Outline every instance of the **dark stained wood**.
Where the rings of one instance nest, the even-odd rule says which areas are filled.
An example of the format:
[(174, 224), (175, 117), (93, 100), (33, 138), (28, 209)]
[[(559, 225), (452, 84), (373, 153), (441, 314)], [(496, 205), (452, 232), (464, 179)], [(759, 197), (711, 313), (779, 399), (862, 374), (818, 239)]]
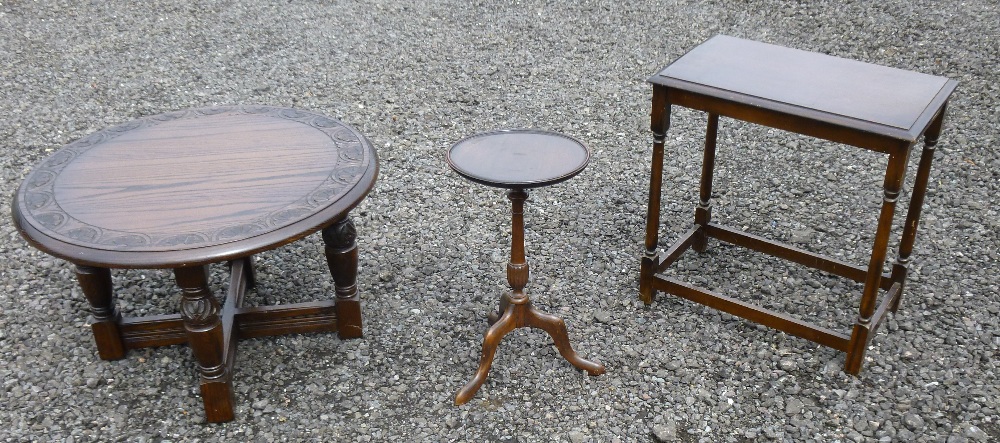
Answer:
[(657, 253), (662, 192), (663, 161), (665, 134), (670, 125), (671, 106), (667, 99), (667, 88), (654, 88), (652, 97), (653, 107), (651, 114), (652, 150), (651, 169), (646, 222), (646, 234), (644, 240), (644, 249), (640, 267), (640, 274), (639, 297), (646, 304), (651, 304), (655, 296), (655, 291), (652, 287), (651, 283), (657, 268)]
[[(940, 134), (947, 101), (958, 84), (953, 80), (719, 35), (698, 46), (649, 79), (653, 86), (651, 126), (654, 135), (652, 173), (646, 228), (646, 249), (640, 264), (639, 298), (649, 305), (658, 291), (673, 294), (845, 352), (845, 372), (859, 374), (867, 346), (889, 311), (895, 312), (901, 299), (929, 175), (934, 149)], [(883, 182), (883, 197), (870, 259), (865, 268), (749, 234), (711, 221), (711, 189), (719, 115), (807, 135), (887, 154), (889, 158)], [(709, 237), (864, 283), (855, 325), (849, 338), (817, 326), (659, 275), (689, 248), (701, 251)], [(695, 213), (695, 227), (664, 253), (656, 253), (659, 223), (663, 141), (671, 106), (681, 106), (703, 111), (709, 115), (698, 204)], [(924, 147), (895, 264), (890, 274), (883, 273), (897, 200), (900, 196), (911, 146), (923, 135)], [(879, 304), (879, 292), (886, 291)]]
[[(703, 228), (707, 227), (711, 220), (712, 208), (711, 199), (716, 153), (716, 144), (719, 115), (714, 113), (709, 113), (703, 155), (702, 173), (700, 182), (699, 203), (695, 212), (695, 223)], [(707, 229), (699, 229), (692, 247), (695, 251), (702, 252), (707, 248)]]
[(654, 280), (653, 285), (658, 290), (690, 300), (782, 331), (842, 351), (847, 351), (851, 339), (847, 336), (824, 328), (817, 327), (807, 322), (735, 299), (684, 283), (674, 279), (665, 277)]
[(79, 264), (117, 268), (167, 268), (228, 261), (285, 245), (330, 225), (359, 203), (373, 186), (378, 169), (376, 154), (368, 141), (353, 128), (318, 114), (292, 109), (260, 106), (205, 108), (152, 116), (106, 129), (69, 144), (35, 166), (18, 190), (13, 207), (15, 224), (32, 244), (46, 252)]
[[(357, 289), (357, 250), (354, 228), (347, 214), (371, 191), (378, 173), (377, 155), (369, 142), (353, 128), (330, 118), (302, 110), (262, 106), (234, 106), (186, 110), (147, 117), (94, 133), (63, 148), (38, 164), (26, 178), (14, 198), (13, 217), (18, 230), (34, 247), (77, 264), (77, 275), (95, 318), (92, 327), (101, 359), (123, 358), (127, 349), (178, 344), (189, 345), (197, 361), (207, 421), (214, 422), (233, 420), (232, 370), (238, 339), (296, 333), (338, 331), (341, 338), (361, 337), (361, 309)], [(336, 286), (335, 300), (264, 307), (242, 307), (245, 294), (256, 282), (251, 254), (285, 245), (322, 230), (327, 244), (327, 256)], [(173, 268), (182, 293), (181, 314), (122, 319), (115, 306), (109, 268)], [(224, 261), (230, 262), (230, 280), (225, 303), (220, 305), (207, 286), (207, 264)]]
[(322, 237), (325, 243), (325, 253), (330, 271), (335, 283), (336, 301), (336, 314), (338, 321), (338, 332), (342, 339), (362, 337), (362, 324), (360, 302), (356, 280), (357, 280), (358, 254), (356, 242), (356, 232), (354, 224), (349, 218), (345, 217), (333, 225), (323, 230)]
[(446, 161), (456, 172), (468, 179), (488, 186), (523, 189), (551, 185), (569, 179), (583, 170), (589, 161), (590, 151), (582, 142), (565, 135), (541, 130), (501, 130), (493, 132), (477, 134), (459, 141), (447, 152)]
[[(711, 223), (706, 228), (709, 237), (735, 245), (747, 248), (776, 257), (780, 258), (858, 282), (863, 282), (867, 279), (868, 273), (867, 269), (825, 256), (761, 237), (719, 224)], [(880, 289), (887, 289), (891, 286), (891, 282), (881, 282)], [(890, 276), (883, 274), (884, 278)]]
[(89, 301), (93, 318), (91, 326), (100, 357), (105, 360), (116, 360), (125, 357), (125, 349), (118, 323), (122, 318), (114, 302), (113, 287), (110, 270), (106, 268), (83, 266), (76, 266), (76, 275), (82, 291)]
[(328, 332), (339, 332), (336, 301), (315, 301), (274, 306), (264, 306), (240, 308), (236, 314), (239, 336), (243, 338), (248, 338), (303, 333)]
[(138, 317), (123, 317), (119, 324), (124, 343), (127, 349), (135, 349), (182, 344), (186, 344), (188, 339), (183, 326), (183, 322), (179, 314), (163, 314)]
[(511, 188), (507, 195), (512, 205), (512, 230), (511, 257), (507, 265), (507, 280), (512, 290), (500, 298), (498, 316), (491, 313), (488, 317), (491, 324), (484, 336), (480, 364), (474, 376), (456, 395), (455, 404), (460, 405), (470, 401), (486, 380), (498, 346), (503, 337), (515, 329), (527, 327), (541, 329), (551, 336), (560, 354), (573, 365), (591, 375), (599, 375), (605, 372), (604, 365), (581, 358), (571, 347), (565, 322), (561, 318), (543, 313), (534, 308), (524, 289), (528, 282), (530, 273), (524, 246), (524, 202), (529, 198), (525, 188), (557, 183), (568, 179), (582, 171), (589, 160), (589, 149), (579, 141), (559, 134), (537, 131), (520, 130), (484, 133), (461, 140), (449, 150), (447, 161), (459, 174), (474, 181), (492, 186)]
[(572, 348), (565, 323), (561, 318), (538, 311), (527, 297), (516, 301), (507, 294), (503, 294), (504, 299), (501, 303), (504, 308), (503, 314), (488, 329), (484, 335), (480, 364), (473, 378), (459, 390), (455, 398), (455, 405), (463, 405), (473, 398), (485, 381), (491, 367), (498, 346), (504, 336), (519, 328), (529, 327), (543, 330), (551, 336), (557, 349), (564, 358), (577, 368), (585, 371), (592, 376), (602, 375), (606, 370), (602, 364), (582, 358)]
[[(233, 316), (237, 337), (241, 339), (293, 334), (338, 331), (335, 301), (330, 300), (271, 306), (244, 307), (236, 309)], [(124, 341), (127, 349), (135, 349), (188, 343), (188, 339), (184, 331), (182, 319), (179, 314), (124, 318), (120, 324)]]
[(208, 286), (209, 271), (207, 265), (174, 268), (177, 283), (182, 292), (181, 309), (181, 316), (188, 342), (198, 366), (205, 409), (206, 419), (211, 422), (219, 422), (232, 420), (234, 402), (230, 371), (227, 370), (227, 356), (228, 344), (231, 337), (227, 337), (220, 314), (221, 308)]
[(895, 313), (902, 298), (902, 293), (915, 240), (917, 229), (929, 178), (930, 170), (936, 145), (941, 131), (945, 110), (944, 105), (938, 116), (928, 129), (924, 139), (924, 144), (913, 187), (912, 195), (898, 251), (896, 260), (893, 266), (891, 280), (900, 284), (900, 291), (895, 303), (889, 308)]
[[(651, 83), (694, 93), (704, 93), (729, 102), (757, 107), (762, 115), (764, 110), (803, 117), (813, 121), (829, 123), (848, 132), (860, 132), (886, 136), (910, 143), (917, 140), (953, 91), (958, 82), (945, 78), (732, 37), (720, 35), (708, 40), (672, 63), (650, 78)], [(804, 129), (795, 122), (795, 133)], [(675, 105), (681, 101), (670, 100)]]
[(664, 252), (658, 255), (656, 261), (655, 272), (661, 272), (666, 269), (682, 256), (685, 251), (693, 245), (703, 228), (697, 225), (690, 228), (688, 232), (683, 235), (668, 249)]

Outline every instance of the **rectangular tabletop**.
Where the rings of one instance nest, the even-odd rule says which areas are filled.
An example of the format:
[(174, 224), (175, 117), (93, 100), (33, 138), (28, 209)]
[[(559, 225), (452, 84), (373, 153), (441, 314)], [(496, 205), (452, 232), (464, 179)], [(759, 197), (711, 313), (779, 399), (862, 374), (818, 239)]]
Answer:
[(699, 45), (649, 79), (651, 83), (793, 116), (829, 123), (848, 129), (872, 133), (911, 143), (919, 137), (953, 92), (958, 82), (945, 78), (742, 39), (718, 35)]

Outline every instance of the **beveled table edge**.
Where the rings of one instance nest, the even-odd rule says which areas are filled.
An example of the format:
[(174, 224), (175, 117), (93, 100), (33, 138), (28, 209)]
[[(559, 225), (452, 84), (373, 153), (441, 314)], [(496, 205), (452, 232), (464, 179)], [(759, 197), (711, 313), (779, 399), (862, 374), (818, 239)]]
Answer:
[[(718, 34), (689, 49), (669, 63), (656, 70), (654, 74), (647, 78), (646, 82), (652, 84), (708, 96), (733, 103), (761, 108), (787, 115), (806, 118), (830, 124), (842, 128), (876, 135), (913, 144), (927, 128), (956, 89), (959, 82), (950, 78), (938, 76), (946, 80), (936, 94), (927, 104), (910, 128), (904, 129), (892, 126), (774, 100), (768, 98), (715, 87), (668, 76), (660, 73), (708, 40), (725, 34)], [(863, 62), (877, 66), (888, 67), (880, 64)], [(798, 49), (778, 45), (774, 45), (796, 50)], [(757, 42), (763, 44), (773, 45), (769, 43)], [(845, 60), (858, 61), (852, 59)]]
[[(98, 249), (68, 243), (43, 233), (29, 223), (21, 213), (19, 197), (23, 182), (13, 194), (11, 204), (12, 222), (22, 238), (34, 247), (47, 254), (81, 265), (125, 269), (166, 269), (215, 263), (245, 257), (292, 243), (334, 224), (362, 202), (374, 187), (380, 168), (377, 152), (369, 140), (354, 127), (342, 122), (347, 129), (355, 134), (371, 155), (371, 165), (352, 188), (338, 200), (306, 218), (271, 231), (266, 231), (253, 236), (202, 247), (167, 251), (137, 251)], [(39, 162), (45, 161), (49, 157), (42, 157)]]
[[(529, 189), (547, 186), (563, 182), (577, 175), (585, 169), (589, 164), (592, 152), (588, 145), (576, 138), (562, 133), (540, 129), (522, 128), (514, 128), (510, 129), (503, 129), (477, 133), (463, 138), (451, 145), (446, 152), (446, 161), (451, 169), (463, 177), (471, 181), (488, 186), (506, 189)], [(483, 179), (465, 172), (452, 161), (451, 152), (455, 147), (469, 140), (504, 133), (522, 133), (546, 135), (560, 137), (567, 139), (582, 147), (586, 155), (584, 161), (574, 169), (567, 173), (552, 179), (517, 183), (508, 182), (502, 183)]]
[[(171, 251), (118, 251), (89, 248), (68, 244), (44, 234), (22, 220), (19, 212), (14, 208), (14, 223), (21, 236), (33, 246), (46, 253), (76, 264), (121, 269), (165, 269), (208, 264), (237, 259), (292, 243), (332, 225), (360, 204), (373, 188), (379, 171), (377, 158), (373, 157), (374, 164), (365, 174), (361, 182), (339, 200), (313, 215), (289, 225), (251, 237), (211, 246)], [(17, 203), (15, 195), (13, 204)]]

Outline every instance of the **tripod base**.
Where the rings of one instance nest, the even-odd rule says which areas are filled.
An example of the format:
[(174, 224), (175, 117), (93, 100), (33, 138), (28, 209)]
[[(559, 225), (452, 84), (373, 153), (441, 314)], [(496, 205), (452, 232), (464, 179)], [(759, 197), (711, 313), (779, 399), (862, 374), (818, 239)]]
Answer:
[(475, 376), (456, 395), (455, 404), (460, 405), (469, 402), (484, 382), (492, 365), (496, 350), (503, 337), (515, 329), (526, 327), (541, 329), (552, 337), (558, 350), (563, 357), (577, 368), (586, 371), (591, 376), (602, 375), (606, 370), (602, 364), (583, 359), (571, 347), (565, 323), (561, 318), (541, 312), (535, 309), (526, 295), (515, 298), (505, 293), (500, 300), (500, 316), (490, 315), (491, 326), (485, 333), (480, 364)]

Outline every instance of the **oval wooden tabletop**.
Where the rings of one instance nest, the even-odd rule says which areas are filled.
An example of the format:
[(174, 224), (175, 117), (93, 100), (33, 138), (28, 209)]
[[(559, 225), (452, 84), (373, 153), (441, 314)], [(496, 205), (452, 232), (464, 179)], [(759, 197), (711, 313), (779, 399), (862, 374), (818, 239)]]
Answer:
[(490, 186), (516, 189), (531, 188), (555, 184), (573, 177), (584, 169), (589, 162), (590, 151), (582, 142), (562, 134), (538, 130), (503, 130), (472, 135), (458, 142), (450, 148), (447, 154), (447, 162), (459, 174), (473, 181)]
[(376, 152), (364, 136), (345, 123), (308, 111), (266, 106), (228, 107), (185, 110), (143, 118), (97, 132), (70, 144), (37, 165), (20, 186), (13, 209), (16, 224), (26, 238), (41, 250), (77, 263), (111, 267), (172, 267), (228, 260), (286, 244), (332, 224), (360, 202), (374, 185), (378, 168)]

